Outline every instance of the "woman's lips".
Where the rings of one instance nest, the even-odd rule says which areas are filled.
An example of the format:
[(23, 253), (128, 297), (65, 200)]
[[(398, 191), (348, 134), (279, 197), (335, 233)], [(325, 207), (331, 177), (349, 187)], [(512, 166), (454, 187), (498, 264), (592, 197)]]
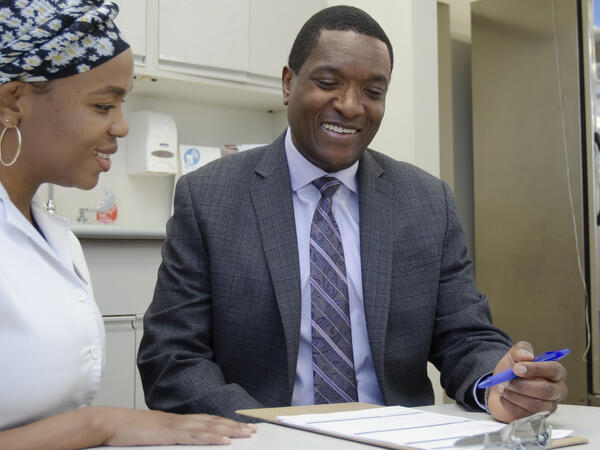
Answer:
[(111, 165), (110, 154), (108, 153), (104, 153), (96, 150), (94, 153), (95, 157), (103, 171), (107, 171), (110, 169)]

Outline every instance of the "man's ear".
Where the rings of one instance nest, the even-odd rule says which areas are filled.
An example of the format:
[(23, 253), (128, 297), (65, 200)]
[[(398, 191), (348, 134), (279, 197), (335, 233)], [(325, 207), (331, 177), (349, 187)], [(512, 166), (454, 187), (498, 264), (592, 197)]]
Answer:
[(290, 94), (294, 76), (293, 70), (287, 66), (284, 66), (282, 73), (282, 84), (283, 98), (283, 102), (287, 107)]
[(16, 126), (20, 121), (22, 112), (19, 101), (25, 92), (25, 83), (18, 81), (5, 83), (0, 85), (0, 120), (3, 126)]

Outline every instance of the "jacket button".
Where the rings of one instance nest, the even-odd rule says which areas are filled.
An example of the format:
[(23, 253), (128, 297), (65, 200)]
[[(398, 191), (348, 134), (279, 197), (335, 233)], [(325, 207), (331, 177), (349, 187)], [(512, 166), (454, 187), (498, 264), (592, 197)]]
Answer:
[(94, 359), (98, 359), (101, 357), (102, 351), (101, 353), (101, 348), (98, 346), (92, 346), (92, 348), (90, 350), (91, 357)]
[(78, 301), (82, 302), (86, 300), (87, 298), (87, 293), (82, 289), (77, 289), (76, 292), (76, 297)]

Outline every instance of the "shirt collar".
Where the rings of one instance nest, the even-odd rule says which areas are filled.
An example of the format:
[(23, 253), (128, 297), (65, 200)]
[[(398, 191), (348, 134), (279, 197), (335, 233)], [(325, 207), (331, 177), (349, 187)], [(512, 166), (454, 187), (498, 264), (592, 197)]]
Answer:
[(0, 204), (2, 212), (2, 218), (8, 222), (13, 223), (14, 222), (15, 210), (18, 211), (12, 202), (6, 190), (0, 181)]
[(348, 189), (357, 194), (358, 194), (357, 173), (359, 162), (357, 161), (348, 168), (335, 172), (329, 173), (311, 163), (301, 154), (295, 146), (292, 141), (290, 128), (288, 127), (285, 138), (285, 149), (290, 175), (292, 191), (296, 192), (316, 179), (326, 175), (334, 177), (341, 181)]
[(56, 258), (68, 268), (71, 263), (70, 248), (69, 244), (70, 240), (70, 229), (69, 222), (65, 219), (57, 215), (48, 213), (42, 204), (34, 199), (31, 204), (31, 213), (34, 219), (42, 231), (44, 236), (38, 232), (12, 202), (5, 188), (0, 181), (0, 222), (3, 220), (8, 224), (28, 236), (35, 244), (49, 253)]

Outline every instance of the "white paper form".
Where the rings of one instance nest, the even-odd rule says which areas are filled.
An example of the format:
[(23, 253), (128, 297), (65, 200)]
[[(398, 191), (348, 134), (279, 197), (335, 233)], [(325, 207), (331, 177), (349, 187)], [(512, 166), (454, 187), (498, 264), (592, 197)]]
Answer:
[[(314, 414), (283, 416), (276, 418), (282, 423), (350, 438), (397, 445), (402, 445), (422, 449), (437, 449), (454, 448), (453, 444), (462, 437), (497, 431), (505, 425), (496, 421), (474, 420), (461, 417), (428, 412), (416, 409), (397, 406), (390, 407), (322, 414)], [(553, 438), (559, 437), (553, 432)]]

